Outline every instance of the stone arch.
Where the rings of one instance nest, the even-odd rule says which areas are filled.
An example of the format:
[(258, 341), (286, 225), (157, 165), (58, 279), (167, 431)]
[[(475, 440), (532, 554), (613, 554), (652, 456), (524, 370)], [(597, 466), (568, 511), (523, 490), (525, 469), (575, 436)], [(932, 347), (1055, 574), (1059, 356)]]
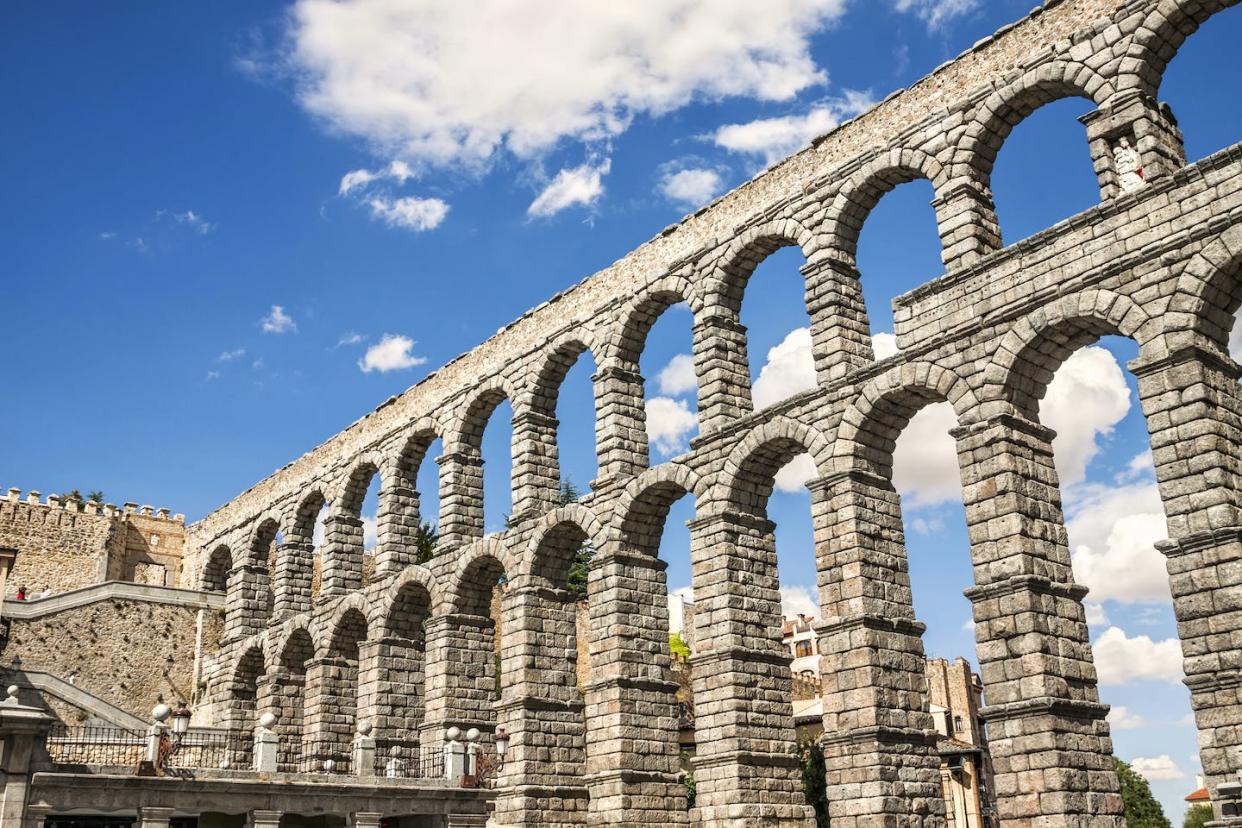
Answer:
[(201, 588), (207, 591), (226, 592), (228, 576), (233, 567), (232, 551), (226, 544), (219, 544), (211, 552), (204, 566), (201, 579)]
[(761, 515), (765, 513), (768, 500), (772, 493), (776, 473), (791, 460), (802, 454), (810, 454), (821, 476), (831, 469), (832, 446), (829, 440), (817, 430), (790, 418), (778, 415), (752, 428), (729, 454), (710, 499), (714, 510), (728, 504), (750, 514)]
[(757, 267), (767, 258), (780, 249), (793, 246), (799, 247), (805, 260), (810, 263), (818, 254), (820, 247), (812, 231), (795, 219), (785, 218), (771, 221), (745, 230), (730, 242), (718, 259), (712, 284), (708, 289), (704, 304), (705, 308), (724, 308), (733, 315), (739, 314), (747, 284)]
[(336, 508), (345, 514), (359, 518), (366, 493), (371, 483), (380, 472), (383, 460), (377, 453), (370, 452), (356, 459), (351, 470), (343, 482)]
[(316, 657), (320, 650), (315, 641), (315, 634), (310, 618), (304, 615), (291, 620), (281, 629), (280, 634), (273, 642), (274, 663), (285, 669), (299, 668), (304, 673), (306, 662)]
[(664, 526), (672, 505), (688, 493), (703, 498), (707, 493), (707, 481), (688, 466), (678, 463), (666, 463), (650, 469), (629, 483), (619, 499), (615, 511), (617, 518), (615, 540), (625, 547), (632, 548), (653, 556), (657, 555)]
[(625, 305), (618, 315), (615, 325), (615, 334), (608, 338), (610, 345), (604, 351), (604, 359), (610, 363), (615, 362), (631, 370), (637, 370), (649, 334), (659, 317), (673, 305), (683, 302), (687, 303), (696, 318), (703, 308), (703, 298), (684, 275), (673, 274), (654, 283)]
[(521, 565), (520, 574), (533, 577), (559, 588), (564, 586), (574, 556), (583, 544), (590, 543), (597, 552), (605, 548), (606, 539), (602, 524), (590, 510), (578, 503), (571, 503), (552, 511), (543, 518), (533, 532)]
[(494, 589), (498, 583), (514, 570), (513, 562), (502, 540), (494, 535), (469, 546), (460, 557), (460, 562), (442, 599), (448, 612), (489, 617)]
[(418, 610), (420, 624), (443, 599), (435, 579), (429, 569), (416, 565), (405, 568), (389, 587), (381, 603), (382, 609), (380, 613), (382, 635), (396, 635), (411, 639), (411, 619), (399, 617), (413, 607)]
[(309, 546), (313, 545), (314, 527), (319, 514), (323, 507), (328, 501), (321, 487), (313, 486), (308, 493), (302, 497), (294, 511), (290, 527), (290, 536), (289, 540)]
[[(1072, 60), (1056, 60), (1041, 65), (997, 90), (976, 108), (974, 121), (970, 122), (954, 155), (953, 180), (963, 182), (976, 182), (990, 200), (991, 177), (995, 161), (1003, 145), (1016, 126), (1044, 105), (1066, 98), (1081, 97), (1102, 107), (1112, 95), (1112, 86), (1106, 79), (1088, 66)], [(1084, 135), (1084, 151), (1088, 150)]]
[(278, 516), (269, 512), (260, 517), (251, 533), (247, 557), (244, 563), (271, 568), (271, 564), (275, 562), (273, 546), (276, 542), (278, 533), (281, 533), (281, 523)]
[(492, 415), (500, 404), (507, 400), (513, 408), (516, 416), (524, 397), (508, 379), (498, 375), (489, 378), (471, 390), (459, 407), (449, 433), (445, 435), (446, 452), (464, 450), (480, 451), (484, 431)]
[[(935, 190), (938, 205), (944, 200), (949, 184), (949, 172), (941, 162), (922, 150), (894, 148), (873, 159), (851, 176), (838, 192), (829, 210), (826, 225), (834, 248), (853, 266), (860, 234), (866, 220), (883, 196), (902, 184), (921, 179), (929, 181)], [(937, 205), (937, 215), (941, 238), (945, 238), (948, 231), (947, 218)]]
[(323, 640), (327, 655), (340, 655), (342, 647), (349, 649), (368, 639), (371, 632), (377, 628), (377, 604), (361, 592), (354, 592), (338, 603), (326, 625), (326, 634)]
[(1157, 339), (1157, 322), (1141, 307), (1127, 297), (1105, 290), (1089, 290), (1060, 299), (1018, 321), (1002, 339), (993, 361), (985, 371), (985, 381), (990, 397), (998, 396), (1024, 418), (1037, 422), (1039, 405), (1055, 372), (1075, 351), (1107, 335), (1120, 335), (1134, 340), (1146, 355), (1151, 355)]
[(251, 729), (254, 725), (259, 693), (259, 684), (266, 671), (266, 660), (262, 639), (255, 638), (243, 643), (228, 673), (226, 726), (235, 730)]
[(1235, 314), (1242, 305), (1242, 224), (1234, 224), (1192, 257), (1186, 266), (1165, 318), (1165, 331), (1190, 330), (1203, 335), (1222, 349), (1227, 349), (1234, 324)]
[(534, 383), (530, 391), (529, 410), (550, 417), (555, 417), (560, 388), (567, 374), (582, 354), (590, 352), (597, 366), (603, 364), (593, 337), (586, 329), (577, 329), (572, 332), (562, 335), (543, 351), (542, 359), (534, 375)]
[(929, 404), (948, 402), (953, 408), (960, 426), (976, 421), (981, 413), (976, 395), (967, 382), (950, 369), (930, 363), (920, 362), (897, 366), (868, 382), (843, 414), (833, 449), (833, 467), (835, 471), (864, 469), (891, 483), (893, 454), (897, 438), (917, 412)]
[(1146, 16), (1130, 41), (1118, 80), (1119, 92), (1136, 90), (1152, 98), (1157, 96), (1167, 67), (1187, 40), (1210, 18), (1220, 12), (1237, 4), (1240, 0), (1161, 0)]
[(422, 418), (404, 432), (398, 442), (399, 452), (390, 464), (391, 474), (395, 485), (417, 492), (417, 477), (423, 464), (427, 459), (427, 453), (435, 441), (442, 438), (443, 428), (431, 418)]

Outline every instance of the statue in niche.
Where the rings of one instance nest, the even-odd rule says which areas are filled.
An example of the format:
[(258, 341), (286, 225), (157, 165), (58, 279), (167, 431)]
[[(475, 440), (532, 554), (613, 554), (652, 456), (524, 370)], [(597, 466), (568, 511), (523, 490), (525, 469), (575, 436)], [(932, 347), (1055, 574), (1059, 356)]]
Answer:
[(1133, 192), (1143, 187), (1146, 183), (1141, 158), (1137, 150), (1133, 147), (1129, 136), (1122, 135), (1113, 146), (1114, 167), (1118, 178), (1120, 187), (1123, 193)]

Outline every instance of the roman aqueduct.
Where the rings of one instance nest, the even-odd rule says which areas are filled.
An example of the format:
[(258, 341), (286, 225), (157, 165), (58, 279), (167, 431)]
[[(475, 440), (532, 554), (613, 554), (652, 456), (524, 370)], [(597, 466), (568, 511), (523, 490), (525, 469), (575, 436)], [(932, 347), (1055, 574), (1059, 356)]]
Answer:
[[(764, 512), (778, 468), (808, 452), (819, 472), (810, 484), (817, 556), (829, 803), (834, 827), (942, 825), (944, 812), (923, 675), (922, 627), (912, 609), (899, 499), (890, 482), (895, 437), (924, 405), (952, 404), (975, 580), (972, 600), (1000, 815), (1005, 826), (1121, 825), (1121, 804), (1081, 599), (1072, 574), (1049, 430), (1040, 423), (1040, 402), (1054, 371), (1077, 349), (1107, 334), (1129, 337), (1171, 539), (1163, 542), (1206, 773), (1212, 790), (1242, 768), (1242, 397), (1227, 342), (1242, 296), (1242, 144), (1187, 166), (1178, 125), (1156, 99), (1164, 69), (1186, 38), (1232, 0), (1051, 0), (902, 92), (666, 230), (618, 262), (544, 304), (190, 527), (193, 564), (204, 588), (227, 589), (224, 655), (209, 671), (207, 697), (222, 722), (250, 729), (258, 712), (278, 710), (285, 766), (345, 754), (357, 722), (369, 720), (382, 747), (439, 744), (450, 725), (507, 730), (513, 740), (496, 788), (499, 825), (809, 825), (798, 779), (772, 526)], [(1100, 204), (1029, 239), (1005, 247), (988, 186), (994, 160), (1013, 127), (1042, 105), (1069, 96), (1095, 102), (1083, 122), (1100, 189)], [(861, 226), (882, 195), (901, 183), (921, 178), (933, 183), (945, 275), (894, 301), (899, 355), (875, 361), (854, 253)], [(764, 257), (787, 245), (802, 249), (818, 387), (758, 413), (751, 406), (746, 331), (738, 321), (749, 275)], [(697, 504), (691, 527), (697, 646), (692, 662), (698, 739), (696, 807), (688, 812), (677, 774), (676, 712), (669, 675), (664, 567), (657, 546), (670, 504), (690, 493)], [(639, 357), (654, 319), (681, 301), (692, 309), (701, 434), (684, 456), (650, 465)], [(560, 507), (555, 415), (559, 382), (584, 351), (593, 355), (599, 478), (582, 501)], [(506, 532), (483, 536), (481, 432), (502, 399), (513, 406), (513, 522)], [(579, 690), (574, 671), (574, 605), (564, 587), (571, 555), (586, 540), (598, 550), (589, 580), (591, 683)], [(418, 468), (439, 463), (439, 553), (425, 566), (413, 562), (419, 515)], [(360, 500), (375, 474), (382, 480), (375, 567), (364, 582)], [(329, 507), (317, 593), (312, 601), (312, 524), (325, 502)], [(503, 638), (496, 658), (490, 602), (503, 575)]]

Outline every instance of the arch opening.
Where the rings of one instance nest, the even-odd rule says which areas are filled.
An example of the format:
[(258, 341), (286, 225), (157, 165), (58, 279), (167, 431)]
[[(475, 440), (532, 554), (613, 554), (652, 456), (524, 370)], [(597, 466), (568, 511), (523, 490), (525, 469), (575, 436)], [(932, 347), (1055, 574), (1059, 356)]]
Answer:
[(673, 292), (661, 292), (650, 297), (635, 311), (621, 359), (643, 378), (643, 418), (647, 445), (648, 467), (685, 452), (699, 431), (698, 380), (694, 353), (693, 314), (680, 295)]
[[(805, 262), (800, 248), (783, 238), (759, 241), (735, 266), (728, 295), (737, 308), (746, 338), (746, 351), (749, 355), (748, 372), (754, 410), (762, 410), (816, 387), (816, 379), (810, 322), (806, 302), (806, 278), (800, 271)], [(749, 294), (749, 301), (743, 301), (743, 293)]]

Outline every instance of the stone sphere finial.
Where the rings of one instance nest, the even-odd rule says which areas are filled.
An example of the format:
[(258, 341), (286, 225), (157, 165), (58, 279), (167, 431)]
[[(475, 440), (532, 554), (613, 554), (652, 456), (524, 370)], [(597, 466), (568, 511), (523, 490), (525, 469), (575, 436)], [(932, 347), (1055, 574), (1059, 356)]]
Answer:
[(400, 753), (400, 747), (396, 745), (390, 747), (388, 752), (390, 757), (395, 759), (399, 757)]
[(477, 742), (481, 736), (481, 732), (476, 728), (471, 727), (466, 733), (465, 736), (466, 741), (471, 742)]
[(461, 735), (461, 730), (456, 726), (452, 726), (447, 730), (446, 735), (447, 739), (451, 741), (456, 741)]
[(165, 722), (171, 714), (171, 709), (167, 704), (159, 703), (152, 708), (151, 715), (154, 720), (160, 723)]
[(323, 770), (328, 773), (332, 773), (335, 769), (336, 765), (335, 761), (331, 759), (328, 759), (323, 762)]
[(18, 699), (19, 689), (18, 685), (14, 684), (8, 686), (6, 690), (7, 698), (16, 702)]
[(366, 720), (360, 720), (357, 725), (357, 733), (363, 736), (367, 736), (372, 732), (373, 727), (370, 721)]
[(261, 715), (258, 722), (261, 727), (265, 729), (270, 729), (277, 721), (277, 717), (274, 713), (269, 711)]

